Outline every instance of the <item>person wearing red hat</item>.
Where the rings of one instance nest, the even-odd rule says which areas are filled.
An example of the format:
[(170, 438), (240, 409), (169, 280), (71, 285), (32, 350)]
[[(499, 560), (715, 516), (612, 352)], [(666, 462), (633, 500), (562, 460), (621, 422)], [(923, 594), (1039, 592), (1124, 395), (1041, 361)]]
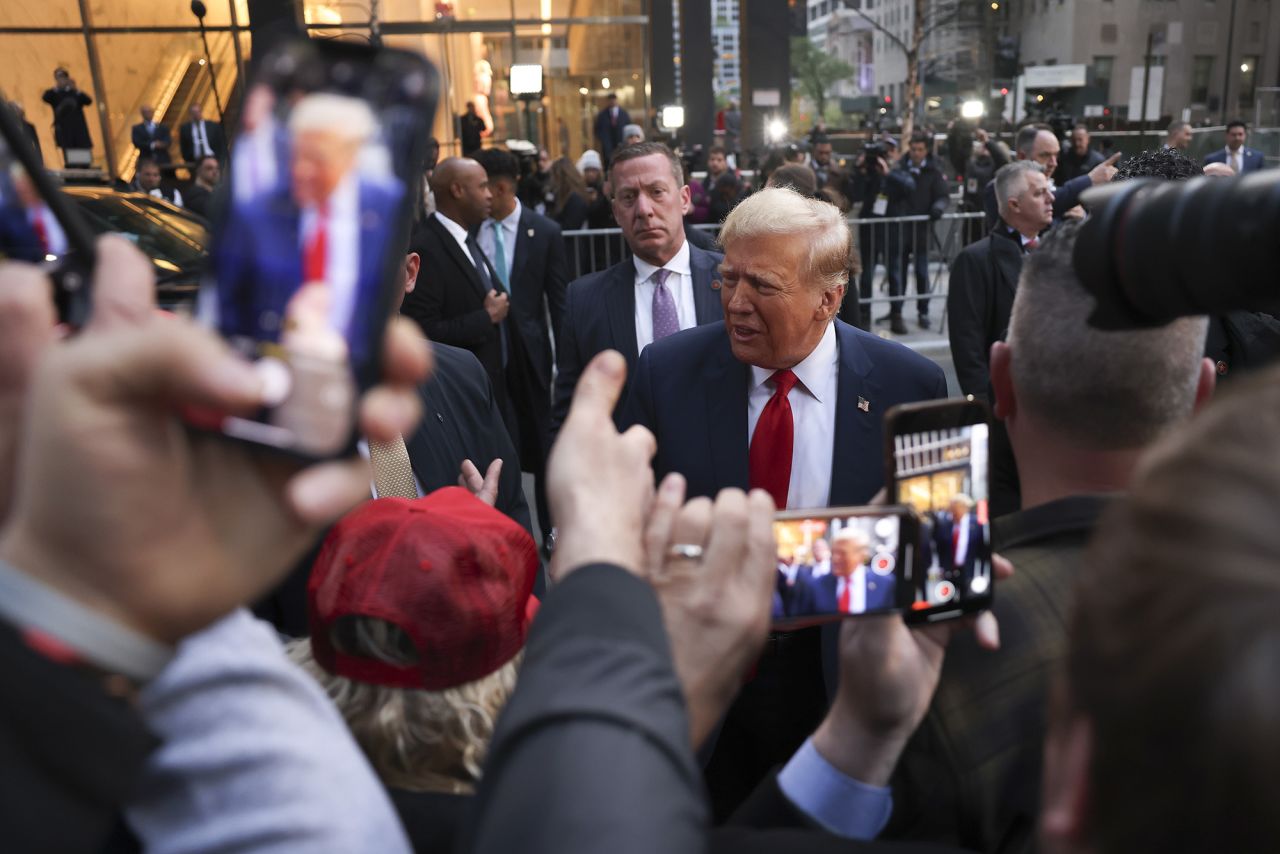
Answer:
[(289, 656), (317, 680), (333, 700), (391, 796), (417, 851), (448, 850), (477, 781), (497, 717), (512, 692), (528, 626), (538, 605), (531, 594), (539, 563), (535, 542), (524, 528), (460, 487), (448, 487), (421, 499), (384, 498), (366, 502), (334, 525), (321, 548), (308, 583), (309, 638), (292, 642)]

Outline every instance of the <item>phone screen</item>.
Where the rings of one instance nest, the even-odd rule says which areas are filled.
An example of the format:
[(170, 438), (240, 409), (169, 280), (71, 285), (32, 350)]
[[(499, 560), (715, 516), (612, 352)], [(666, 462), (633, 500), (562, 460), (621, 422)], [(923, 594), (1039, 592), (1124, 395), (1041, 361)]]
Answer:
[(790, 628), (844, 616), (886, 613), (901, 610), (903, 594), (910, 588), (912, 562), (917, 526), (910, 509), (898, 507), (868, 507), (784, 512), (777, 515), (774, 524), (777, 572), (771, 615), (774, 623)]
[(7, 141), (0, 139), (0, 255), (3, 259), (39, 263), (56, 260), (69, 250), (68, 238), (60, 223), (43, 199), (32, 177), (16, 158)]
[(312, 457), (332, 456), (349, 450), (354, 442), (355, 412), (360, 393), (376, 379), (383, 330), (404, 284), (404, 248), (411, 216), (412, 186), (418, 181), (436, 95), (435, 71), (417, 55), (333, 42), (303, 42), (271, 55), (245, 96), (240, 133), (231, 150), (229, 191), (216, 220), (210, 279), (202, 289), (198, 312), (256, 366), (263, 383), (265, 408), (254, 415), (198, 414), (193, 421), (234, 437)]
[(993, 593), (989, 507), (988, 430), (984, 406), (970, 402), (961, 401), (928, 405), (888, 416), (892, 449), (892, 482), (895, 501), (913, 507), (922, 518), (915, 578), (909, 610), (912, 619), (937, 620), (989, 607)]

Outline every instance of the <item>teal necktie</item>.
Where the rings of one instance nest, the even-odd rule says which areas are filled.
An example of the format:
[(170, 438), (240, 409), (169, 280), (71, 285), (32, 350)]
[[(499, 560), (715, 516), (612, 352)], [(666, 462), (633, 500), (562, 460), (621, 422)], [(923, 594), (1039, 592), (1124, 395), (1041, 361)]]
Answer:
[(497, 221), (493, 221), (495, 254), (494, 265), (497, 274), (505, 289), (510, 293), (509, 277), (506, 260), (506, 254), (504, 238), (504, 230), (502, 224)]

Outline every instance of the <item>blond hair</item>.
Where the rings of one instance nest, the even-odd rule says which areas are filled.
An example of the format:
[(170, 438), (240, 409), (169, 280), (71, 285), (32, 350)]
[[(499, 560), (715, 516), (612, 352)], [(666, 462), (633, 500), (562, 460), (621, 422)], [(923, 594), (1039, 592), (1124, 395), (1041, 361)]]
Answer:
[(736, 206), (726, 219), (719, 233), (719, 245), (727, 250), (736, 241), (755, 239), (769, 235), (793, 236), (806, 242), (809, 250), (805, 268), (798, 272), (802, 281), (810, 282), (824, 291), (847, 285), (851, 237), (847, 223), (839, 210), (825, 201), (808, 198), (788, 187), (768, 187), (750, 195)]
[[(328, 672), (315, 661), (309, 638), (292, 641), (286, 649), (290, 659), (316, 680), (332, 700), (384, 785), (407, 790), (464, 794), (474, 793), (498, 716), (513, 691), (522, 651), (494, 672), (472, 682), (439, 691), (393, 688), (361, 682)], [(397, 664), (411, 663), (417, 658), (407, 637), (395, 625), (371, 618), (352, 618), (355, 653)]]

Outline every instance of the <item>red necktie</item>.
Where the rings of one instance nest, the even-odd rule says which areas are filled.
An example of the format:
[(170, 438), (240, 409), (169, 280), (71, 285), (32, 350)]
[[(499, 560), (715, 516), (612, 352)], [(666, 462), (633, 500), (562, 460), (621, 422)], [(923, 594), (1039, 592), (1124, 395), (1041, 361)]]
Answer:
[(772, 495), (778, 509), (786, 508), (789, 488), (794, 440), (794, 427), (792, 411), (787, 395), (797, 382), (797, 378), (791, 370), (785, 369), (774, 373), (771, 378), (776, 390), (763, 409), (750, 443), (749, 456), (749, 479), (751, 488), (763, 488)]
[(1038, 238), (1033, 238), (1024, 245), (1024, 251), (1029, 252), (1035, 249), (1038, 245)]
[(956, 520), (953, 527), (952, 546), (953, 546), (952, 557), (952, 561), (953, 565), (959, 565), (959, 560), (958, 549), (961, 531), (961, 520)]
[(843, 589), (838, 598), (838, 610), (842, 613), (849, 613), (850, 609), (851, 589), (850, 580), (847, 578), (843, 580)]
[(304, 254), (304, 282), (325, 281), (325, 276), (327, 253), (327, 209), (322, 205), (318, 211), (317, 221), (311, 239), (305, 249)]
[(42, 211), (37, 210), (32, 223), (33, 228), (39, 241), (42, 253), (49, 254), (49, 244), (48, 235)]

